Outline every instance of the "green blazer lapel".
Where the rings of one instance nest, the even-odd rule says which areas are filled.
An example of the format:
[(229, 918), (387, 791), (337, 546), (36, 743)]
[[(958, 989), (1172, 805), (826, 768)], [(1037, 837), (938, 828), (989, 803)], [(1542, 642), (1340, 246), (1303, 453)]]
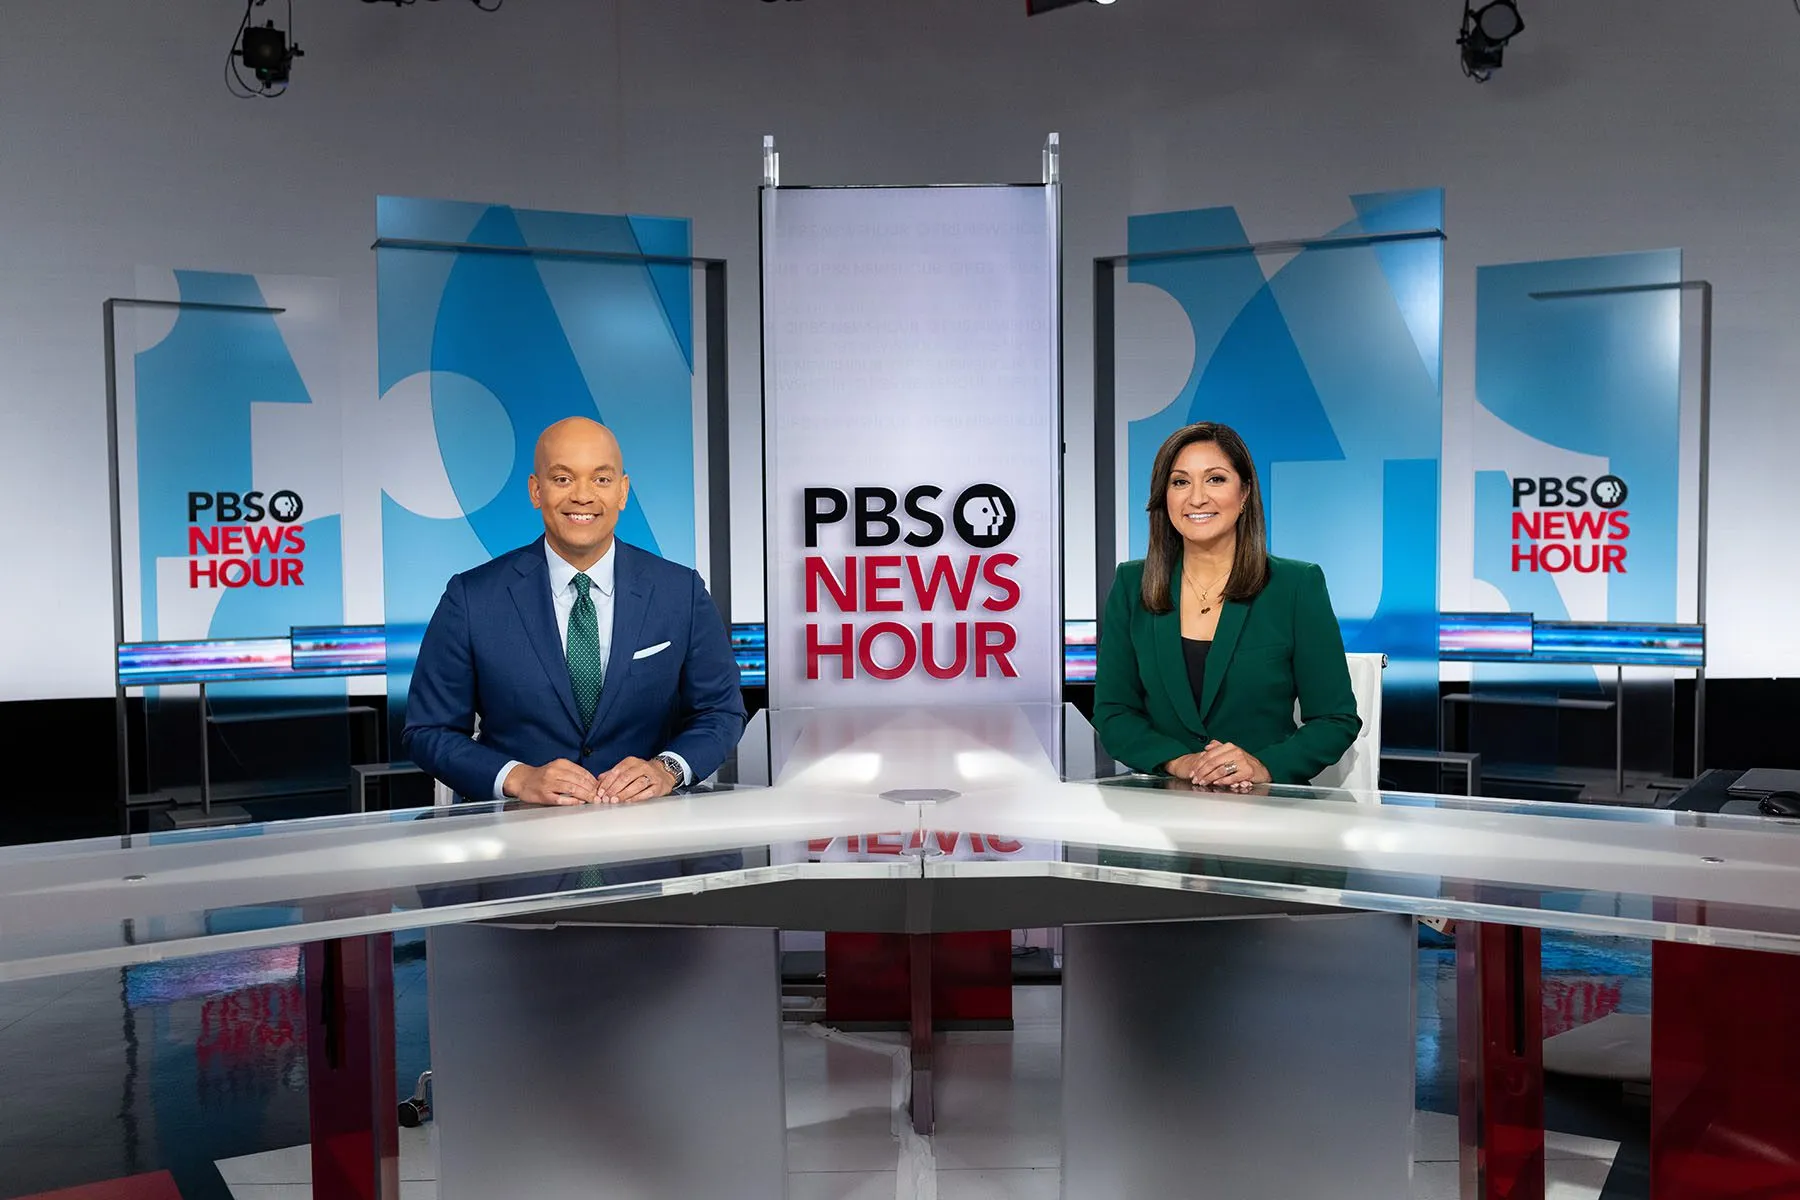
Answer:
[(1178, 716), (1191, 733), (1198, 735), (1204, 730), (1200, 709), (1196, 705), (1186, 668), (1186, 662), (1181, 639), (1180, 576), (1177, 572), (1171, 584), (1174, 604), (1170, 612), (1150, 615), (1153, 656), (1162, 678), (1164, 688)]
[(1249, 606), (1239, 601), (1226, 601), (1222, 606), (1213, 641), (1206, 659), (1200, 712), (1202, 719), (1212, 708), (1247, 618)]

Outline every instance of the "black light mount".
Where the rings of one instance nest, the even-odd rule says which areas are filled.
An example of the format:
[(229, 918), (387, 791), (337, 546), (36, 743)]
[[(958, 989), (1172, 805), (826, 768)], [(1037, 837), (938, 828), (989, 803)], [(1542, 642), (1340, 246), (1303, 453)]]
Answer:
[(1492, 0), (1478, 9), (1474, 8), (1471, 0), (1465, 0), (1465, 8), (1458, 42), (1462, 67), (1465, 74), (1479, 82), (1485, 82), (1502, 66), (1505, 46), (1525, 27), (1514, 0)]
[(272, 19), (260, 28), (246, 27), (241, 35), (240, 58), (244, 66), (253, 72), (258, 82), (266, 89), (275, 85), (284, 85), (289, 81), (293, 59), (305, 55), (297, 43), (290, 45), (285, 32), (276, 28)]

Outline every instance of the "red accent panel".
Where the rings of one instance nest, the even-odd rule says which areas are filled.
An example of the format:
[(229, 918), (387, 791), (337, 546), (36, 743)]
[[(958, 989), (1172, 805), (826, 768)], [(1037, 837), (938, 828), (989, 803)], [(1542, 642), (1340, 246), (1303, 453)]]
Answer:
[(941, 934), (931, 935), (932, 1001), (936, 1021), (1010, 1022), (1012, 1018), (1012, 934), (1009, 930)]
[(877, 1022), (908, 1026), (913, 1016), (910, 962), (913, 936), (929, 936), (931, 971), (931, 1002), (934, 1022), (955, 1021), (1007, 1022), (1012, 1019), (1011, 932), (1003, 930), (925, 935), (874, 933), (827, 933), (826, 938), (826, 1020), (833, 1022)]
[(303, 968), (307, 995), (309, 1090), (314, 1200), (396, 1200), (399, 1195), (399, 1160), (394, 1021), (393, 954), (391, 934), (329, 940), (304, 946)]
[(20, 1200), (183, 1200), (172, 1176), (166, 1171), (32, 1195)]
[(1800, 1196), (1800, 956), (1660, 942), (1653, 947), (1651, 1180), (1653, 1200), (1742, 1200)]
[(1545, 1200), (1545, 1168), (1542, 1042), (1541, 936), (1539, 930), (1459, 921), (1456, 932), (1460, 1127), (1462, 1195), (1477, 1200)]

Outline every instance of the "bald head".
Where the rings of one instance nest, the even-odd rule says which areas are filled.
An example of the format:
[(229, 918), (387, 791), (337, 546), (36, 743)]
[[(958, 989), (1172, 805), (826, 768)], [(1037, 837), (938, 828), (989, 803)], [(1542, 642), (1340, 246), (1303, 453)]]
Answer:
[(552, 424), (541, 433), (534, 450), (534, 472), (541, 477), (554, 462), (568, 465), (570, 459), (595, 465), (609, 465), (617, 472), (622, 472), (622, 452), (616, 438), (606, 426), (586, 417), (569, 417)]
[(630, 485), (622, 465), (622, 450), (612, 432), (594, 420), (573, 416), (552, 425), (541, 433), (535, 448), (533, 470), (528, 482), (531, 501), (542, 513), (549, 547), (579, 570), (586, 570), (610, 549), (619, 513), (624, 509)]

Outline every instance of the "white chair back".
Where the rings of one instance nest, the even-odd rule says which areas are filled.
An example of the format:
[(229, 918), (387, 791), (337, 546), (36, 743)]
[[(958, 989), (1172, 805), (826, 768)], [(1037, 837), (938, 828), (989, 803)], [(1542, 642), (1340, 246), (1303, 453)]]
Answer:
[[(1362, 723), (1361, 732), (1340, 760), (1311, 780), (1317, 786), (1372, 791), (1378, 789), (1381, 727), (1382, 672), (1386, 664), (1386, 655), (1378, 653), (1347, 653), (1346, 657), (1357, 707)], [(1296, 702), (1296, 721), (1299, 721), (1299, 706)]]

